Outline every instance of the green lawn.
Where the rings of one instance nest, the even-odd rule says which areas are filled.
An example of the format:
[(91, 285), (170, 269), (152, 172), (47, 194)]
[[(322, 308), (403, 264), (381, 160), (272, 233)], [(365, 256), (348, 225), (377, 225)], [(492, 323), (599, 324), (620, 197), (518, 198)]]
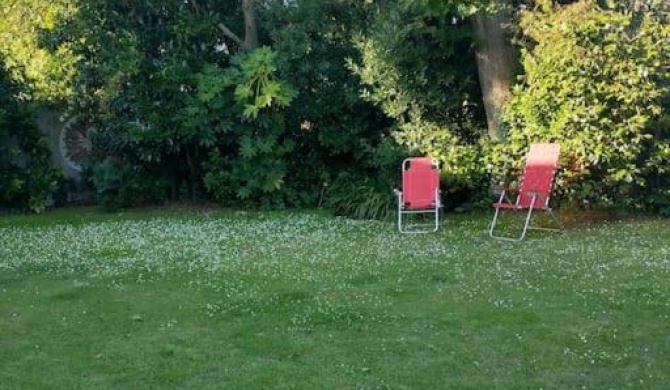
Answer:
[(305, 213), (140, 212), (107, 216), (74, 210), (33, 217), (1, 217), (0, 222), (0, 389), (583, 389), (667, 389), (670, 385), (670, 220), (628, 221), (570, 228), (565, 234), (534, 233), (520, 244), (490, 240), (485, 231), (489, 216), (462, 216), (448, 220), (437, 234), (399, 235), (392, 223), (352, 221)]

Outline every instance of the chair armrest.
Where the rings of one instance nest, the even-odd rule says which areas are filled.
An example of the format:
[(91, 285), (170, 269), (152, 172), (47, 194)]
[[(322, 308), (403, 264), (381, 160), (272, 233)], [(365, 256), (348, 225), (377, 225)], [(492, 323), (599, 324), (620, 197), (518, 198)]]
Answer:
[(499, 190), (500, 191), (495, 193), (500, 195), (499, 196), (498, 203), (502, 203), (505, 202), (510, 204), (514, 204), (508, 196), (509, 190), (505, 188), (498, 188), (495, 190)]

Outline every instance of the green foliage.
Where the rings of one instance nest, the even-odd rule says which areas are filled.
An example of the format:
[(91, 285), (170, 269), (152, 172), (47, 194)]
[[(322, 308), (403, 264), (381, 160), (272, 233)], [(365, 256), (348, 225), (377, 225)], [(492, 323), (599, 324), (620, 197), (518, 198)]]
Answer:
[(59, 27), (60, 36), (67, 37), (81, 59), (74, 87), (76, 92), (70, 103), (70, 109), (91, 121), (94, 129), (91, 135), (94, 148), (93, 163), (102, 163), (109, 157), (129, 167), (128, 174), (146, 175), (135, 179), (160, 186), (151, 192), (175, 199), (201, 200), (204, 195), (202, 187), (203, 165), (215, 144), (225, 132), (232, 114), (225, 100), (201, 104), (196, 92), (204, 70), (209, 64), (226, 65), (228, 60), (226, 45), (221, 39), (217, 23), (227, 20), (228, 16), (220, 16), (218, 9), (230, 8), (232, 1), (212, 1), (199, 4), (174, 0), (162, 2), (158, 5), (151, 1), (119, 2), (108, 0), (93, 0), (81, 3), (78, 12)]
[(200, 96), (204, 103), (212, 102), (220, 97), (226, 101), (232, 93), (235, 108), (229, 136), (233, 141), (214, 149), (211, 153), (204, 180), (206, 188), (220, 201), (226, 203), (237, 200), (275, 206), (280, 206), (284, 202), (282, 191), (287, 170), (287, 160), (295, 146), (294, 141), (285, 137), (285, 126), (280, 110), (289, 105), (297, 93), (291, 86), (277, 78), (276, 54), (266, 46), (249, 53), (238, 54), (231, 61), (231, 66), (223, 70), (208, 68), (201, 83)]
[[(359, 61), (360, 54), (353, 42), (354, 37), (369, 28), (369, 21), (374, 9), (373, 3), (354, 0), (321, 1), (317, 0), (303, 0), (288, 8), (278, 1), (261, 15), (277, 53), (278, 69), (282, 77), (296, 87), (299, 92), (292, 104), (284, 111), (287, 132), (295, 142), (295, 148), (289, 163), (290, 176), (286, 180), (287, 195), (294, 204), (321, 205), (332, 209), (336, 207), (334, 198), (325, 203), (331, 184), (341, 175), (380, 176), (380, 167), (372, 163), (376, 149), (389, 132), (389, 121), (379, 108), (360, 98), (361, 81), (346, 67), (349, 60)], [(382, 195), (388, 194), (388, 189), (384, 187)], [(357, 184), (352, 182), (351, 193)]]
[(28, 210), (39, 213), (45, 210), (52, 194), (61, 178), (61, 172), (51, 164), (51, 155), (46, 141), (35, 125), (33, 113), (28, 105), (16, 98), (20, 91), (5, 72), (4, 64), (0, 57), (0, 209), (9, 209)]
[(343, 173), (335, 178), (332, 184), (327, 188), (328, 194), (324, 205), (336, 215), (346, 216), (358, 219), (369, 219), (388, 220), (394, 215), (395, 211), (394, 195), (390, 187), (379, 180), (361, 175), (355, 175), (347, 173)]
[(383, 4), (393, 4), (398, 10), (409, 11), (429, 17), (441, 17), (448, 16), (467, 17), (477, 12), (486, 12), (504, 6), (505, 2), (497, 0), (403, 0), (389, 1), (388, 0), (379, 2)]
[[(472, 122), (477, 115), (471, 104), (462, 105), (470, 90), (476, 90), (472, 61), (455, 53), (469, 50), (470, 41), (462, 17), (488, 4), (484, 1), (359, 2), (354, 0), (282, 2), (270, 2), (259, 8), (260, 42), (273, 48), (237, 56), (237, 45), (222, 34), (218, 25), (222, 23), (241, 34), (244, 23), (237, 0), (186, 2), (176, 0), (121, 2), (109, 0), (62, 0), (53, 4), (49, 26), (37, 17), (26, 28), (26, 36), (40, 35), (34, 46), (56, 59), (58, 51), (66, 49), (71, 60), (62, 62), (78, 69), (74, 77), (52, 78), (63, 81), (69, 90), (58, 97), (68, 100), (70, 111), (90, 120), (92, 182), (100, 185), (99, 198), (122, 197), (124, 187), (118, 180), (148, 182), (159, 186), (151, 192), (174, 199), (184, 196), (197, 201), (209, 196), (227, 204), (278, 206), (316, 205), (326, 196), (322, 188), (347, 176), (380, 177), (384, 185), (374, 185), (386, 198), (392, 185), (397, 183), (399, 162), (384, 166), (374, 160), (384, 152), (382, 144), (392, 129), (402, 129), (403, 136), (446, 130), (450, 152), (439, 156), (448, 161), (477, 153), (477, 139)], [(384, 100), (362, 99), (360, 74), (351, 73), (352, 64), (366, 64), (362, 41), (376, 41), (378, 46), (397, 49), (398, 57), (384, 56), (385, 66), (399, 71), (398, 85), (410, 98), (404, 112), (395, 116), (386, 112)], [(383, 17), (391, 14), (407, 28), (386, 38), (385, 30), (393, 30)], [(382, 96), (388, 89), (381, 76), (367, 89)], [(445, 150), (422, 139), (423, 152)], [(48, 5), (32, 0), (22, 8), (41, 10)], [(470, 170), (454, 179), (469, 183)], [(128, 196), (113, 207), (134, 202), (135, 196)]]
[[(94, 0), (81, 3), (77, 14), (60, 27), (63, 36), (73, 37), (77, 54), (82, 58), (71, 105), (72, 110), (82, 113), (92, 121), (94, 184), (99, 185), (100, 198), (121, 197), (116, 203), (124, 205), (139, 198), (122, 196), (117, 177), (110, 173), (121, 169), (124, 181), (150, 182), (159, 187), (151, 192), (175, 199), (185, 197), (198, 201), (210, 196), (222, 202), (277, 206), (285, 204), (291, 193), (284, 184), (296, 142), (288, 136), (282, 111), (296, 97), (296, 91), (278, 75), (276, 52), (263, 47), (251, 53), (234, 54), (235, 44), (222, 38), (218, 25), (222, 23), (240, 31), (241, 15), (235, 12), (221, 13), (222, 9), (239, 10), (239, 2), (223, 0), (193, 3), (174, 0), (163, 2), (158, 6), (149, 1), (127, 3), (108, 0)], [(113, 170), (108, 163), (115, 161)]]
[(113, 211), (127, 205), (120, 195), (124, 187), (124, 177), (123, 170), (118, 167), (110, 160), (106, 160), (94, 167), (91, 179), (96, 190), (98, 203), (107, 211)]
[(161, 178), (139, 167), (126, 164), (110, 158), (92, 165), (90, 179), (95, 188), (98, 204), (106, 211), (115, 211), (121, 208), (134, 205), (140, 205), (150, 203), (157, 203), (166, 198), (161, 191), (166, 187), (166, 183), (159, 182)]
[(636, 20), (644, 14), (651, 14), (665, 21), (670, 21), (670, 2), (663, 0), (598, 0), (599, 5), (604, 8), (617, 10), (624, 13), (632, 14)]
[(649, 185), (660, 176), (667, 177), (668, 143), (668, 127), (659, 125), (666, 115), (669, 80), (665, 66), (670, 62), (670, 26), (662, 24), (650, 15), (638, 24), (632, 24), (632, 16), (600, 9), (585, 2), (544, 12), (524, 12), (520, 22), (524, 33), (523, 63), (525, 71), (524, 81), (514, 89), (513, 96), (506, 109), (506, 121), (509, 127), (507, 144), (494, 147), (491, 164), (499, 170), (493, 175), (500, 176), (518, 169), (529, 143), (541, 141), (555, 141), (562, 144), (562, 171), (557, 185), (568, 200), (581, 205), (611, 205), (616, 203), (640, 206), (644, 194), (656, 190)]
[(287, 107), (296, 95), (296, 91), (288, 84), (276, 78), (276, 53), (265, 46), (248, 55), (241, 55), (234, 57), (232, 62), (233, 66), (226, 70), (227, 84), (235, 87), (234, 94), (236, 101), (244, 105), (243, 118), (247, 120), (257, 119), (261, 109), (275, 107)]
[(359, 219), (389, 219), (395, 212), (396, 201), (393, 189), (399, 187), (400, 181), (400, 169), (402, 161), (407, 157), (405, 150), (387, 136), (377, 146), (368, 148), (367, 157), (367, 165), (364, 170), (352, 170), (344, 171), (336, 175), (331, 182), (325, 183), (324, 194), (324, 206), (331, 210), (337, 215), (347, 216)]
[(58, 30), (59, 23), (64, 19), (76, 14), (76, 0), (4, 0), (0, 6), (0, 54), (4, 55), (9, 77), (23, 86), (25, 95), (44, 104), (58, 103), (70, 97), (73, 93), (71, 84), (76, 72), (76, 66), (79, 59), (73, 50), (73, 42), (54, 38), (59, 35)]
[(476, 104), (480, 99), (471, 33), (468, 23), (461, 17), (465, 11), (453, 2), (446, 2), (440, 7), (433, 7), (427, 2), (397, 2), (381, 6), (369, 34), (360, 36), (356, 43), (362, 55), (360, 63), (351, 62), (351, 67), (361, 78), (365, 86), (364, 97), (379, 106), (394, 122), (394, 134), (397, 141), (413, 153), (430, 155), (442, 161), (446, 178), (449, 183), (447, 191), (478, 190), (487, 174), (479, 162), (481, 153), (479, 143), (484, 134), (484, 121), (482, 107)]

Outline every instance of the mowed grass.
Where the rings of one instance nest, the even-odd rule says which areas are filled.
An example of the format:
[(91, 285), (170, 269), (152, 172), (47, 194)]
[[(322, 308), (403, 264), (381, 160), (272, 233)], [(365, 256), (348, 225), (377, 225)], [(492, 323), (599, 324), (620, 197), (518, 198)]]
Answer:
[(305, 213), (254, 213), (148, 212), (104, 216), (78, 210), (34, 217), (5, 217), (0, 220), (0, 389), (631, 389), (667, 389), (670, 385), (670, 220), (628, 221), (570, 228), (565, 234), (534, 233), (524, 242), (516, 244), (491, 240), (485, 231), (489, 216), (461, 216), (447, 220), (437, 234), (399, 235), (392, 223), (349, 220)]

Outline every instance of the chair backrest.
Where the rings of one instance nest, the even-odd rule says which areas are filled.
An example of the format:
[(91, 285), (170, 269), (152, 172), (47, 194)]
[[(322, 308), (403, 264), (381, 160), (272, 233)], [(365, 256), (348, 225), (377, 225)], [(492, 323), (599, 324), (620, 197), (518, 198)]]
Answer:
[(403, 201), (406, 208), (413, 209), (433, 208), (438, 206), (440, 172), (437, 160), (429, 157), (419, 157), (405, 159), (402, 165), (402, 183)]
[(522, 207), (529, 207), (534, 193), (536, 195), (534, 207), (544, 207), (548, 206), (555, 176), (558, 166), (560, 150), (560, 145), (554, 143), (532, 144), (527, 156), (523, 175), (520, 186), (516, 204)]

